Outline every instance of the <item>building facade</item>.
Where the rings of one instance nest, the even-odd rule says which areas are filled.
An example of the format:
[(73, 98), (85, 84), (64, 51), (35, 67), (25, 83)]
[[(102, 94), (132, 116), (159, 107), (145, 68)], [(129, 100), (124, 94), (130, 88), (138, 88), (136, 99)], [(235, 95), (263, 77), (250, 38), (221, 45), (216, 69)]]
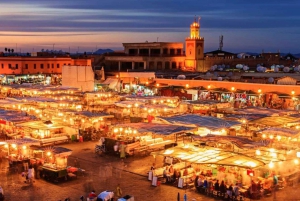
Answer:
[(236, 54), (220, 50), (204, 53), (204, 39), (200, 34), (200, 22), (195, 20), (190, 26), (190, 35), (185, 40), (185, 48), (183, 43), (178, 42), (176, 43), (154, 42), (148, 43), (149, 42), (141, 43), (123, 43), (124, 52), (120, 53), (110, 53), (104, 56), (103, 60), (96, 65), (102, 66), (104, 65), (108, 71), (148, 70), (174, 70), (179, 69), (185, 71), (192, 71), (205, 72), (211, 69), (211, 66), (218, 65), (223, 65), (234, 67), (238, 64), (243, 64), (248, 66), (255, 67), (259, 64), (268, 67), (274, 65), (279, 65), (290, 66), (295, 64), (295, 60), (291, 59), (290, 57), (286, 58), (280, 56), (280, 53), (262, 53), (258, 56), (253, 56), (238, 58)]
[(124, 53), (115, 53), (109, 54), (105, 56), (105, 64), (107, 69), (119, 71), (134, 70), (158, 70), (181, 69), (190, 70), (194, 71), (203, 69), (203, 65), (204, 55), (203, 51), (204, 49), (204, 38), (199, 36), (200, 30), (200, 26), (199, 22), (194, 21), (191, 25), (190, 30), (190, 36), (186, 38), (186, 46), (188, 50), (188, 54), (184, 53), (184, 44), (179, 42), (155, 42), (135, 43), (123, 43)]
[(67, 66), (74, 66), (72, 65), (81, 66), (91, 66), (91, 59), (86, 58), (80, 59), (74, 59), (70, 57), (32, 57), (28, 56), (26, 57), (20, 56), (8, 56), (4, 57), (0, 57), (0, 74), (7, 75), (11, 75), (34, 74), (62, 74), (62, 67), (66, 65)]

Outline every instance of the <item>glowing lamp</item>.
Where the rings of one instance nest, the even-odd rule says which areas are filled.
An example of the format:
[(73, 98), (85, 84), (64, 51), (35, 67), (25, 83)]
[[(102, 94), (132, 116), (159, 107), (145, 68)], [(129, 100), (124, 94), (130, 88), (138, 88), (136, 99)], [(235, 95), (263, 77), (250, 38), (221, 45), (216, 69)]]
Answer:
[(156, 84), (157, 87), (161, 86), (158, 84), (160, 83)]
[(51, 154), (51, 152), (47, 152), (47, 156), (50, 156)]
[(258, 93), (261, 93), (263, 91), (260, 89), (258, 89)]
[(231, 90), (234, 91), (235, 89), (235, 87), (231, 87)]
[(261, 154), (260, 150), (256, 150), (256, 155), (261, 155)]
[(292, 92), (291, 90), (291, 94), (294, 95), (295, 93), (294, 89)]
[(264, 134), (261, 136), (264, 138), (266, 138), (266, 135)]
[(5, 144), (4, 147), (7, 148), (8, 148), (8, 144)]
[(25, 149), (26, 151), (26, 146), (25, 145), (22, 147), (24, 151)]
[(12, 144), (12, 148), (16, 148), (16, 144)]
[(270, 167), (268, 168), (272, 168), (270, 169), (274, 168), (274, 163), (271, 161), (268, 166)]
[(299, 164), (299, 160), (297, 159), (295, 159), (294, 162), (297, 166)]

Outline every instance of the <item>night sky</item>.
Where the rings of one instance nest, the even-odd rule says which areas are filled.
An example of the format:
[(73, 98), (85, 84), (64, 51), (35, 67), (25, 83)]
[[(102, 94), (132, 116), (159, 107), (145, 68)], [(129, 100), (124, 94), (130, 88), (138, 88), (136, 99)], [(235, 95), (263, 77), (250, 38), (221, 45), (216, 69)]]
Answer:
[(205, 38), (205, 51), (217, 50), (220, 35), (224, 35), (224, 50), (234, 52), (275, 52), (285, 52), (300, 53), (300, 42), (299, 38), (300, 32), (300, 1), (294, 0), (285, 1), (281, 0), (206, 0), (93, 0), (86, 1), (81, 0), (12, 0), (8, 1), (1, 1), (0, 6), (1, 25), (0, 30), (0, 48), (10, 47), (22, 52), (45, 49), (53, 49), (53, 43), (56, 50), (61, 49), (68, 52), (70, 46), (71, 52), (81, 51), (92, 51), (98, 48), (110, 48), (121, 51), (123, 42), (152, 42), (156, 41), (167, 42), (184, 42), (185, 37), (189, 36), (189, 26), (194, 19), (194, 15), (201, 16), (201, 36)]

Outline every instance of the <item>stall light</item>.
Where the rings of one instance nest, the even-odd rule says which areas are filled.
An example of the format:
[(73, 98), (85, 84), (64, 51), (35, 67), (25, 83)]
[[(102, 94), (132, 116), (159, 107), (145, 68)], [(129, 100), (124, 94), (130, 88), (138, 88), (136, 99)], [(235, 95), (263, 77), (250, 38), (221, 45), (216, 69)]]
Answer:
[(277, 158), (277, 154), (276, 153), (272, 153), (270, 154), (273, 158)]
[(261, 155), (261, 154), (260, 150), (256, 150), (256, 155)]
[(272, 154), (273, 152), (274, 154), (275, 150), (274, 148), (270, 148), (269, 150)]
[(161, 85), (158, 83), (155, 85), (158, 87)]
[(268, 166), (270, 166), (268, 167), (272, 169), (274, 167), (274, 163), (271, 161)]
[(295, 159), (294, 162), (297, 166), (299, 164), (299, 160), (297, 159)]
[(258, 90), (259, 95), (262, 91), (261, 89), (258, 89)]
[(293, 91), (292, 89), (291, 94), (294, 95), (295, 93), (294, 89)]
[(187, 87), (185, 88), (189, 88), (189, 84), (184, 85)]
[(280, 141), (281, 140), (281, 136), (277, 136), (277, 140)]
[(242, 161), (238, 160), (233, 162), (238, 165), (242, 163)]
[(85, 120), (84, 119), (81, 120), (84, 124)]
[(272, 139), (275, 137), (272, 135), (269, 136), (271, 140)]
[(299, 159), (300, 157), (300, 152), (297, 152), (296, 155)]
[(150, 83), (147, 81), (146, 84), (147, 85)]
[(4, 147), (7, 148), (8, 148), (8, 144), (5, 144)]
[(47, 156), (50, 156), (51, 154), (51, 152), (47, 152)]
[(115, 128), (114, 131), (116, 133), (119, 131), (118, 128)]
[(175, 150), (167, 150), (162, 154), (172, 154), (174, 151)]
[(299, 126), (297, 124), (296, 129), (299, 129)]
[(247, 121), (244, 119), (242, 121), (243, 124), (246, 124)]
[(100, 118), (100, 121), (103, 121), (103, 118)]
[(139, 106), (138, 103), (135, 103), (135, 107), (138, 107)]
[(122, 126), (119, 130), (120, 130), (121, 133), (123, 130)]
[(163, 109), (166, 113), (167, 109), (166, 108)]
[(131, 108), (131, 105), (126, 106), (129, 108)]
[(26, 146), (25, 145), (22, 147), (24, 151), (25, 149), (26, 151)]
[(231, 90), (234, 91), (235, 89), (235, 87), (231, 87)]
[(250, 161), (246, 163), (247, 165), (248, 166), (253, 168), (256, 167), (256, 163), (255, 163), (251, 161)]
[(12, 148), (16, 148), (16, 144), (12, 144)]
[(207, 88), (210, 89), (211, 87), (209, 84)]
[(134, 130), (133, 133), (136, 134), (137, 132), (137, 130)]

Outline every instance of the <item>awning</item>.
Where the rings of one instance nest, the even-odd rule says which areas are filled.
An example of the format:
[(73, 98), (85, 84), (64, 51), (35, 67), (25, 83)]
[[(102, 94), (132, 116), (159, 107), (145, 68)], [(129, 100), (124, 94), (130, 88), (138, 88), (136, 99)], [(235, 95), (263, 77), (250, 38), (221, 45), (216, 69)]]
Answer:
[(113, 89), (117, 86), (118, 82), (118, 79), (112, 78), (108, 78), (102, 83), (100, 84), (105, 85), (109, 85), (110, 90), (111, 89)]

